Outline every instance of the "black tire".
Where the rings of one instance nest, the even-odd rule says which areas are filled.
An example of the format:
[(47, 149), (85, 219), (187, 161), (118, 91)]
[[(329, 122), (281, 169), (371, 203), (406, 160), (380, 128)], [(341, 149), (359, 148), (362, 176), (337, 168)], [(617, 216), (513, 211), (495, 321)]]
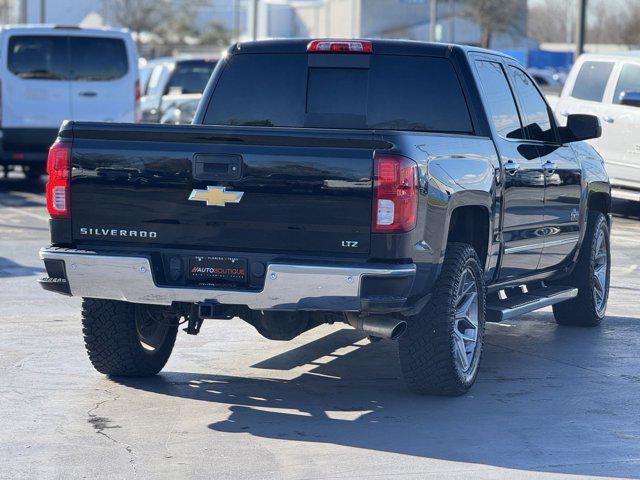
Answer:
[(29, 166), (24, 168), (24, 174), (27, 181), (32, 182), (40, 182), (41, 178), (46, 172), (44, 168), (40, 167)]
[[(151, 376), (157, 374), (164, 366), (169, 358), (175, 342), (178, 326), (178, 317), (166, 315), (164, 307), (141, 305), (118, 301), (93, 299), (84, 299), (82, 306), (82, 321), (84, 338), (87, 352), (91, 363), (98, 372), (112, 376)], [(154, 319), (157, 323), (153, 326)]]
[[(553, 310), (556, 322), (561, 325), (592, 327), (599, 325), (605, 315), (609, 291), (610, 275), (610, 249), (609, 226), (605, 216), (600, 211), (589, 211), (587, 229), (578, 257), (577, 263), (570, 277), (558, 281), (557, 283), (578, 288), (578, 296), (573, 299), (554, 305)], [(600, 306), (596, 295), (594, 269), (596, 265), (597, 245), (598, 237), (600, 233), (604, 234), (604, 240), (606, 244), (606, 273), (604, 299)]]
[[(452, 243), (447, 248), (442, 269), (433, 291), (432, 299), (419, 314), (408, 319), (407, 332), (398, 340), (398, 347), (401, 369), (408, 388), (415, 393), (436, 395), (457, 396), (465, 393), (472, 386), (476, 379), (483, 346), (485, 321), (486, 292), (481, 265), (475, 250), (467, 244)], [(477, 291), (477, 317), (476, 344), (468, 370), (465, 371), (456, 359), (455, 333), (454, 328), (458, 328), (455, 314), (459, 291), (463, 277), (468, 271), (472, 271)]]

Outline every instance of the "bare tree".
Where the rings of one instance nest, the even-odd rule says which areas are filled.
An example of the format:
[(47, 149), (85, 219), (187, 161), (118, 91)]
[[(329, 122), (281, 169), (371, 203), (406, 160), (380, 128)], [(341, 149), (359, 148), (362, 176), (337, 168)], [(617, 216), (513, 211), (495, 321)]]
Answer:
[(491, 41), (493, 35), (499, 33), (520, 34), (524, 33), (521, 20), (526, 13), (526, 2), (519, 0), (466, 0), (463, 15), (471, 20), (478, 25), (481, 31), (481, 39), (480, 43), (482, 47), (489, 48)]
[[(599, 44), (606, 43), (636, 45), (640, 45), (640, 0), (618, 0), (612, 9), (612, 0), (588, 0), (588, 20), (586, 35), (588, 42)], [(572, 27), (567, 33), (567, 26), (571, 27), (575, 24), (577, 11), (571, 3), (564, 0), (545, 0), (530, 6), (528, 17), (528, 32), (530, 37), (540, 42), (573, 42)]]
[[(626, 28), (628, 24), (628, 9), (631, 5), (631, 2), (620, 2), (613, 8), (610, 0), (591, 0), (588, 5), (588, 14), (589, 18), (596, 21), (588, 22), (586, 35), (589, 43), (603, 44), (604, 43), (612, 43), (614, 44), (623, 43), (622, 37), (622, 33)], [(638, 3), (637, 0), (633, 3)]]
[(205, 25), (199, 38), (201, 44), (209, 46), (222, 48), (230, 45), (232, 38), (231, 32), (220, 23), (213, 21)]
[(571, 3), (564, 0), (546, 0), (531, 6), (528, 13), (528, 33), (531, 38), (540, 42), (564, 42), (568, 40), (567, 24), (574, 19), (568, 19), (568, 16), (577, 14), (571, 8)]
[(621, 28), (620, 35), (621, 43), (632, 46), (640, 46), (640, 3), (636, 0), (629, 0), (627, 7), (626, 24)]
[(4, 24), (11, 23), (15, 23), (15, 14), (17, 13), (16, 8), (16, 2), (13, 0), (0, 0), (0, 23)]
[(130, 30), (136, 34), (136, 38), (139, 46), (141, 33), (149, 33), (154, 31), (163, 21), (168, 13), (172, 10), (170, 2), (166, 0), (105, 0), (109, 5), (109, 11), (114, 12), (114, 18), (118, 24)]
[(206, 0), (103, 0), (109, 11), (114, 12), (114, 20), (120, 25), (127, 28), (136, 34), (139, 49), (141, 45), (141, 33), (150, 34), (149, 46), (156, 52), (169, 54), (174, 47), (190, 44), (199, 44), (211, 46), (226, 46), (230, 41), (230, 33), (220, 24), (211, 22), (201, 28), (197, 20), (199, 8), (205, 4)]

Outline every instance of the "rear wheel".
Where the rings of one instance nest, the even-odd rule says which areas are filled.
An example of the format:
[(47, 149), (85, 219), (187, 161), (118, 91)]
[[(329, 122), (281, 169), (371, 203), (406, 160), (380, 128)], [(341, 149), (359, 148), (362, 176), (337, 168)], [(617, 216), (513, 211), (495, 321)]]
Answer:
[(578, 297), (553, 306), (554, 316), (558, 324), (580, 326), (597, 326), (605, 316), (609, 290), (610, 276), (610, 249), (609, 226), (605, 216), (600, 211), (590, 211), (588, 219), (587, 229), (574, 271), (568, 279), (561, 282), (578, 288)]
[(26, 166), (22, 169), (27, 180), (31, 182), (36, 182), (40, 180), (42, 176), (46, 173), (44, 167), (30, 166)]
[(134, 304), (112, 300), (84, 299), (82, 307), (82, 320), (85, 343), (89, 358), (95, 369), (104, 374), (116, 376), (151, 376), (159, 372), (165, 365), (172, 351), (175, 342), (178, 326), (178, 318), (173, 314), (168, 314), (165, 307)]
[(416, 393), (454, 396), (463, 394), (474, 384), (477, 375), (483, 344), (485, 320), (485, 286), (479, 259), (474, 249), (466, 244), (453, 243), (448, 246), (441, 273), (434, 288), (431, 300), (421, 313), (409, 319), (407, 331), (398, 341), (401, 368), (408, 388)]

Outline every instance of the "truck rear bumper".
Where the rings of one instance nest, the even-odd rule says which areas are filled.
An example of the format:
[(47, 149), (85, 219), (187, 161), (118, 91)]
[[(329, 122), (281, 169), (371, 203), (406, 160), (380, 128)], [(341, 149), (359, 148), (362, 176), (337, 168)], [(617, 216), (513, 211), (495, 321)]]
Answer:
[[(375, 312), (402, 311), (410, 291), (417, 271), (415, 264), (334, 266), (272, 263), (267, 266), (263, 288), (259, 290), (218, 289), (214, 288), (160, 286), (154, 281), (150, 259), (143, 256), (112, 256), (83, 251), (51, 247), (40, 250), (40, 256), (45, 262), (49, 277), (41, 280), (40, 284), (44, 289), (74, 296), (116, 300), (147, 304), (170, 305), (174, 302), (211, 302), (229, 305), (240, 305), (256, 310), (290, 310), (352, 312), (366, 311)], [(387, 280), (390, 287), (388, 292), (384, 287)]]
[(38, 164), (45, 165), (49, 148), (51, 144), (55, 142), (58, 132), (57, 128), (4, 128), (0, 130), (0, 164), (5, 165), (27, 165)]

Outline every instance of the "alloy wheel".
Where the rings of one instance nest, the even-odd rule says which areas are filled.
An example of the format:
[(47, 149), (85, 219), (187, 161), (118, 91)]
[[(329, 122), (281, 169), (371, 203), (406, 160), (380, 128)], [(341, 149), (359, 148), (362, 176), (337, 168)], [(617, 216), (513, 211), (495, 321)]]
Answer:
[(473, 371), (478, 339), (478, 291), (476, 278), (471, 268), (466, 268), (462, 274), (456, 297), (455, 306), (454, 335), (454, 350), (456, 363), (462, 372), (469, 373)]
[(608, 260), (608, 248), (605, 230), (601, 228), (598, 232), (596, 242), (595, 255), (593, 261), (593, 288), (595, 304), (598, 312), (602, 312), (606, 306), (607, 294)]

